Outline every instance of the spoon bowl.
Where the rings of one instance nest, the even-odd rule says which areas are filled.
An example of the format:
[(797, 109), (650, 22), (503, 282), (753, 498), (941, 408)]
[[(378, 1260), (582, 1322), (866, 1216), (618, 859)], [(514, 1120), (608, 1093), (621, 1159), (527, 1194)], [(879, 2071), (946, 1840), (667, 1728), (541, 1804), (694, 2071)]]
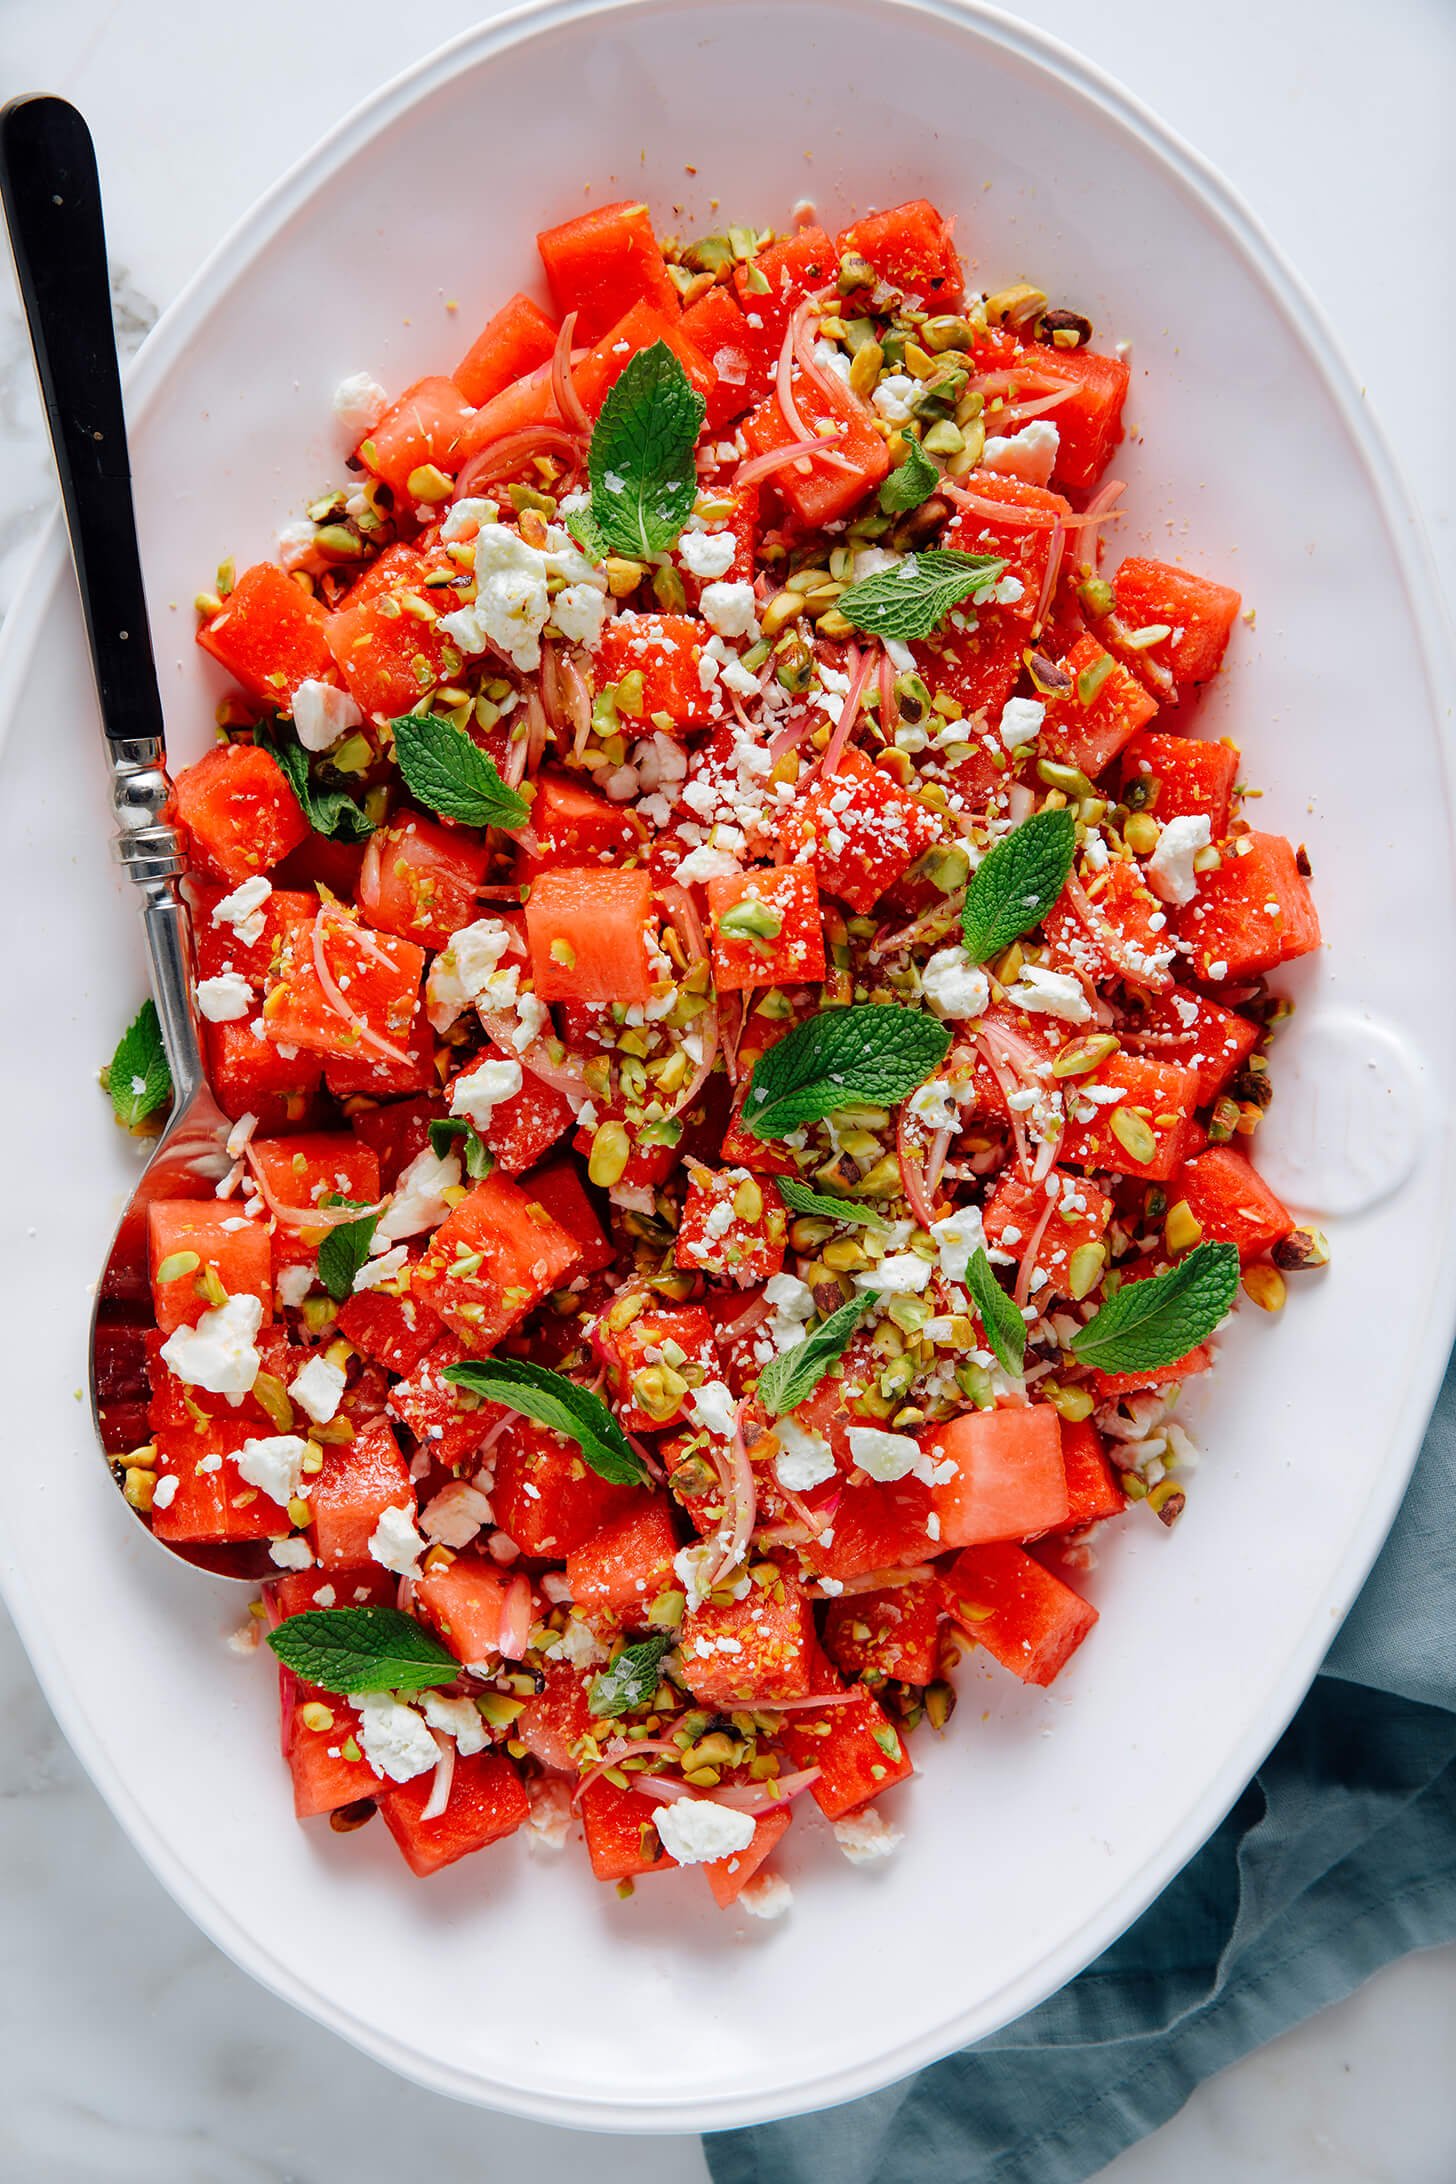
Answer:
[[(174, 1089), (170, 1119), (121, 1220), (97, 1285), (89, 1342), (89, 1396), (102, 1452), (133, 1510), (153, 1538), (140, 1458), (146, 1438), (148, 1390), (144, 1334), (154, 1324), (148, 1268), (148, 1207), (157, 1200), (210, 1197), (230, 1165), (226, 1143), (232, 1127), (207, 1085), (196, 1000), (190, 915), (179, 886), (187, 867), (181, 838), (169, 819), (162, 709), (143, 590), (111, 306), (99, 180), (91, 137), (82, 116), (63, 99), (39, 95), (12, 100), (0, 112), (0, 187), (49, 426), (113, 776), (117, 855), (140, 892), (152, 990)], [(234, 1546), (157, 1541), (210, 1574), (254, 1582), (269, 1569), (265, 1542)]]

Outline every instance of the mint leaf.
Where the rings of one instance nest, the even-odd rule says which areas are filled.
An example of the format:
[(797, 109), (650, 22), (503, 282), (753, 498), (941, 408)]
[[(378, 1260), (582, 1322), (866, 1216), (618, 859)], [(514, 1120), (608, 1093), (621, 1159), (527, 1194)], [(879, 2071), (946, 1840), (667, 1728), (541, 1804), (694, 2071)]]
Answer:
[(879, 506), (883, 512), (891, 514), (906, 513), (920, 506), (939, 485), (940, 472), (917, 440), (907, 441), (907, 452), (902, 462), (892, 470), (879, 489)]
[[(345, 1301), (352, 1293), (354, 1278), (367, 1261), (379, 1216), (373, 1213), (356, 1222), (340, 1224), (329, 1229), (320, 1243), (318, 1254), (319, 1277), (330, 1296), (337, 1302)], [(352, 1204), (334, 1195), (323, 1203)]]
[(599, 1476), (614, 1484), (646, 1484), (646, 1471), (609, 1408), (600, 1398), (558, 1373), (521, 1359), (492, 1358), (466, 1361), (444, 1368), (444, 1377), (574, 1440), (587, 1463)]
[(771, 1417), (791, 1411), (805, 1401), (844, 1352), (869, 1301), (868, 1296), (854, 1297), (831, 1314), (800, 1345), (773, 1358), (760, 1374), (756, 1394)]
[(928, 637), (955, 606), (998, 579), (1007, 566), (1003, 557), (967, 554), (956, 549), (936, 548), (905, 556), (895, 567), (882, 570), (844, 591), (835, 605), (854, 626), (882, 638), (913, 640)]
[(971, 877), (962, 914), (963, 942), (974, 964), (989, 960), (1042, 920), (1060, 896), (1070, 872), (1076, 848), (1075, 820), (1069, 808), (1058, 808), (1035, 813), (1001, 841), (982, 860)]
[(462, 730), (446, 719), (426, 714), (407, 714), (392, 721), (395, 759), (413, 798), (437, 814), (476, 827), (520, 828), (525, 825), (530, 810), (524, 799), (504, 782), (490, 757)]
[(951, 1034), (937, 1019), (924, 1012), (892, 1004), (864, 1004), (825, 1010), (805, 1021), (758, 1058), (743, 1110), (747, 1125), (759, 1139), (784, 1138), (799, 1126), (850, 1104), (893, 1105), (905, 1097), (940, 1065), (951, 1044)]
[(784, 1202), (795, 1212), (829, 1218), (846, 1225), (883, 1230), (888, 1225), (883, 1217), (871, 1207), (815, 1191), (803, 1183), (791, 1178), (776, 1178), (777, 1189)]
[(968, 1262), (967, 1285), (980, 1317), (991, 1349), (1006, 1372), (1018, 1376), (1023, 1372), (1026, 1326), (1020, 1310), (998, 1281), (984, 1248), (978, 1248)]
[(588, 1702), (591, 1713), (598, 1717), (614, 1718), (636, 1711), (651, 1700), (660, 1678), (661, 1664), (674, 1642), (670, 1634), (652, 1637), (624, 1649), (593, 1679), (589, 1689)]
[(173, 1086), (154, 1002), (148, 998), (121, 1037), (111, 1061), (101, 1077), (105, 1088), (109, 1093), (118, 1122), (130, 1129), (172, 1100)]
[(304, 1681), (343, 1695), (406, 1689), (415, 1690), (454, 1682), (460, 1673), (460, 1663), (433, 1639), (413, 1617), (386, 1605), (310, 1611), (287, 1617), (268, 1637), (268, 1644), (282, 1662)]
[(465, 1172), (472, 1180), (482, 1180), (490, 1174), (495, 1164), (493, 1155), (473, 1125), (465, 1118), (448, 1117), (432, 1120), (426, 1128), (430, 1148), (437, 1159), (444, 1159), (453, 1147), (453, 1141), (460, 1140)]
[(694, 451), (705, 413), (704, 397), (692, 385), (672, 349), (660, 340), (632, 358), (607, 395), (592, 434), (588, 463), (591, 498), (586, 542), (594, 551), (631, 557), (665, 552), (677, 539), (697, 497), (697, 478)]
[(1081, 1362), (1110, 1374), (1152, 1372), (1182, 1359), (1216, 1328), (1234, 1303), (1239, 1277), (1238, 1251), (1231, 1243), (1202, 1243), (1164, 1274), (1123, 1284), (1071, 1341), (1071, 1350)]
[(346, 842), (365, 841), (375, 829), (360, 805), (343, 789), (319, 785), (311, 773), (308, 754), (294, 736), (285, 736), (277, 719), (258, 723), (253, 730), (253, 742), (267, 752), (280, 767), (315, 832)]

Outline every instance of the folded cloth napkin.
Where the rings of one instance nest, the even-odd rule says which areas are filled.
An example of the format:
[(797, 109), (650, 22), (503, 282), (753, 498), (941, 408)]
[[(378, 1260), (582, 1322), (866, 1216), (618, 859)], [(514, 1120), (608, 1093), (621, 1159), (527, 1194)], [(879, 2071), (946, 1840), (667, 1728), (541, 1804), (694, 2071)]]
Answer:
[(1220, 1827), (1147, 1912), (1075, 1981), (1002, 2032), (900, 2084), (846, 2106), (704, 2141), (715, 2184), (917, 2184), (936, 2177), (968, 2184), (1078, 2184), (1175, 2113), (1199, 2081), (1345, 1994), (1391, 1958), (1456, 1938), (1456, 1358), (1452, 1361), (1407, 1499), (1382, 1554), (1295, 1720)]

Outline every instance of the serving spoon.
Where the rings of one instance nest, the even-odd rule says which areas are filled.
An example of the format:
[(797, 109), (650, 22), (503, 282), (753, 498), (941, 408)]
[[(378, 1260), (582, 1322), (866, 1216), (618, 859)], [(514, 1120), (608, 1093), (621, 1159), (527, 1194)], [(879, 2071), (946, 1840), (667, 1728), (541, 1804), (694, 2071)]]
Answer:
[[(141, 896), (151, 986), (173, 1084), (171, 1116), (118, 1225), (97, 1286), (89, 1337), (90, 1397), (98, 1439), (117, 1484), (124, 1486), (128, 1445), (146, 1440), (144, 1332), (153, 1324), (147, 1254), (147, 1209), (154, 1200), (207, 1198), (231, 1164), (225, 1149), (230, 1127), (207, 1083), (195, 996), (192, 921), (178, 884), (187, 869), (181, 839), (164, 815), (170, 790), (165, 761), (164, 722), (143, 588), (113, 324), (99, 181), (92, 138), (80, 112), (59, 97), (18, 97), (0, 109), (0, 188), (49, 427), (112, 772), (117, 856)], [(210, 1544), (157, 1542), (211, 1574), (253, 1581), (270, 1570), (265, 1543)], [(127, 1500), (154, 1539), (146, 1513)]]

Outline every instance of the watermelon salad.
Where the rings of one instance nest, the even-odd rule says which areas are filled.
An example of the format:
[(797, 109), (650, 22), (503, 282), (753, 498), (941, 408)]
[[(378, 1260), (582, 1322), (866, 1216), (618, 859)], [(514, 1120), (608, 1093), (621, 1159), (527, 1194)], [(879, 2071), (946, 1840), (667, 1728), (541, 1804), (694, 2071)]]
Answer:
[[(104, 1388), (106, 1437), (129, 1498), (167, 1543), (253, 1547), (273, 1571), (249, 1627), (275, 1654), (297, 1816), (348, 1832), (377, 1814), (418, 1875), (525, 1827), (553, 1848), (578, 1838), (604, 1883), (701, 1864), (716, 1901), (772, 1916), (789, 1898), (772, 1858), (791, 1823), (820, 1815), (856, 1861), (898, 1840), (917, 1730), (945, 1728), (968, 1655), (1046, 1687), (1094, 1630), (1095, 1541), (1106, 1526), (1178, 1519), (1195, 1455), (1175, 1407), (1238, 1295), (1276, 1313), (1290, 1273), (1327, 1257), (1251, 1164), (1275, 1024), (1290, 1011), (1265, 978), (1320, 943), (1303, 850), (1245, 818), (1238, 749), (1198, 733), (1199, 694), (1221, 672), (1242, 601), (1217, 579), (1113, 547), (1128, 359), (1074, 305), (1023, 285), (977, 290), (937, 209), (918, 200), (827, 233), (804, 207), (786, 229), (660, 241), (643, 203), (593, 209), (538, 236), (549, 304), (514, 294), (452, 368), (390, 394), (361, 373), (334, 397), (347, 455), (276, 553), (200, 596), (198, 640), (220, 669), (217, 743), (177, 776), (210, 1078), (234, 1126), (217, 1196), (151, 1206), (149, 1323)], [(121, 1119), (155, 1128), (168, 1095), (152, 1017), (142, 1012), (109, 1072)]]

